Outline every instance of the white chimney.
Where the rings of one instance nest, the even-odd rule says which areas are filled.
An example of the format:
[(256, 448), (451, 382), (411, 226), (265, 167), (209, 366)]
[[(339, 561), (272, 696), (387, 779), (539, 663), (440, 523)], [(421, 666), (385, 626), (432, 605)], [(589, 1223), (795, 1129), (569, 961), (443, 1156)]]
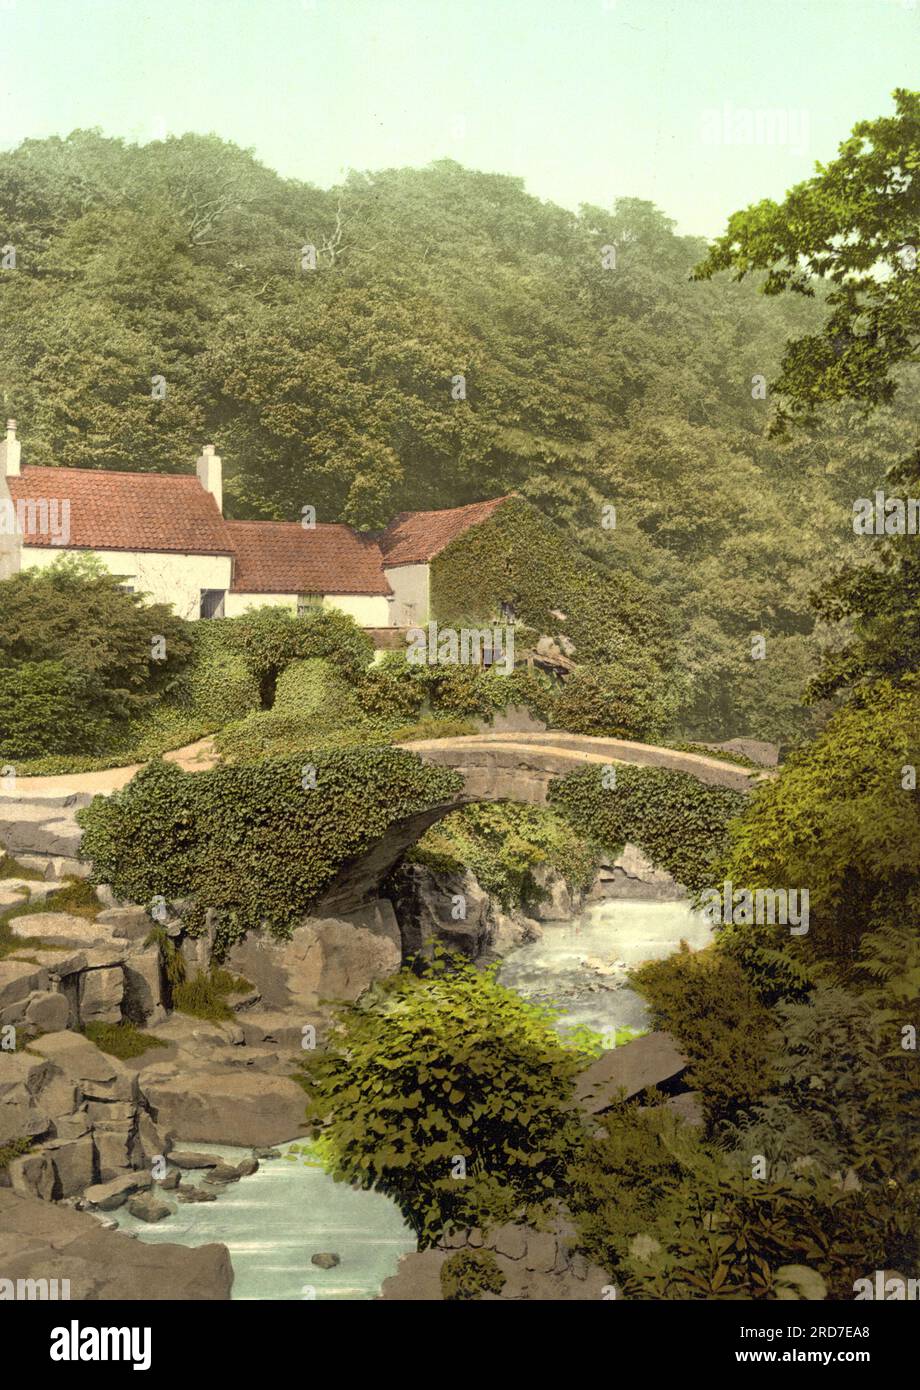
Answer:
[(203, 451), (197, 460), (196, 469), (198, 478), (203, 488), (215, 498), (218, 508), (222, 512), (222, 462), (220, 456), (216, 455), (213, 443), (203, 446)]
[(0, 476), (11, 477), (20, 475), (21, 444), (16, 435), (17, 424), (15, 419), (7, 419), (5, 440), (0, 445)]

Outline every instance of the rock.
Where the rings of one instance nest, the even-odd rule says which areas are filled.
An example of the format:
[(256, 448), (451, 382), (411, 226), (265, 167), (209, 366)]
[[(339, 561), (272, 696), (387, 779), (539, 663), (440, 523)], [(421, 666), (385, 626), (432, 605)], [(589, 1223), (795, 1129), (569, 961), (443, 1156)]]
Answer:
[(124, 971), (119, 967), (87, 970), (83, 975), (79, 999), (79, 1011), (81, 1022), (119, 1023), (122, 1017), (122, 1002), (124, 995)]
[(289, 941), (279, 941), (255, 931), (233, 946), (228, 956), (227, 967), (252, 982), (268, 1009), (284, 1011), (295, 1025), (309, 1022), (322, 1000), (331, 998), (351, 1001), (358, 998), (374, 981), (384, 978), (398, 970), (401, 962), (399, 949), (390, 938), (342, 920), (309, 918), (295, 927)]
[(123, 996), (121, 1006), (123, 1016), (129, 1021), (140, 1027), (155, 1025), (165, 1020), (166, 1013), (162, 967), (158, 948), (154, 946), (133, 950), (124, 962)]
[(179, 1188), (181, 1177), (181, 1172), (177, 1169), (171, 1169), (163, 1178), (158, 1180), (158, 1184), (161, 1189), (168, 1190), (175, 1190)]
[(48, 1059), (69, 1079), (75, 1082), (85, 1099), (108, 1101), (136, 1101), (138, 1096), (137, 1076), (116, 1059), (102, 1052), (83, 1036), (68, 1030), (41, 1037), (30, 1045), (32, 1050)]
[(93, 1183), (95, 1174), (95, 1150), (93, 1138), (87, 1133), (76, 1139), (57, 1138), (43, 1145), (43, 1153), (50, 1157), (55, 1172), (54, 1197), (58, 1199), (76, 1196)]
[(492, 1234), (491, 1244), (495, 1251), (511, 1259), (522, 1259), (527, 1252), (527, 1235), (526, 1228), (517, 1224), (507, 1224), (495, 1230)]
[(56, 1176), (52, 1160), (47, 1154), (40, 1152), (32, 1154), (26, 1154), (11, 1160), (7, 1169), (12, 1190), (19, 1195), (38, 1199), (49, 1202), (53, 1199)]
[(130, 1198), (128, 1202), (128, 1211), (132, 1216), (149, 1223), (156, 1223), (174, 1213), (175, 1208), (150, 1193), (145, 1193)]
[(142, 1089), (158, 1123), (185, 1140), (247, 1147), (284, 1142), (300, 1136), (305, 1125), (305, 1097), (303, 1089), (289, 1077), (268, 1075), (261, 1072), (204, 1066), (196, 1069), (167, 1064), (152, 1064), (140, 1073)]
[(686, 890), (664, 870), (655, 867), (643, 852), (634, 845), (626, 844), (616, 859), (603, 861), (594, 884), (587, 895), (589, 900), (596, 900), (624, 898), (651, 901), (675, 901), (686, 899)]
[(282, 1155), (279, 1149), (271, 1147), (258, 1147), (253, 1150), (253, 1157), (258, 1160), (267, 1160), (280, 1159)]
[(575, 910), (572, 897), (564, 878), (558, 871), (545, 865), (538, 865), (533, 871), (534, 880), (544, 896), (532, 909), (533, 915), (539, 922), (571, 920)]
[(596, 1115), (613, 1104), (622, 1089), (627, 1100), (651, 1086), (675, 1089), (687, 1067), (687, 1061), (679, 1052), (671, 1036), (664, 1032), (654, 1032), (603, 1053), (577, 1077), (575, 1097), (584, 1111)]
[(66, 1030), (70, 1019), (70, 1006), (64, 994), (44, 991), (38, 991), (30, 995), (25, 1013), (25, 1019), (28, 1024), (44, 1033)]
[(96, 923), (107, 928), (113, 938), (143, 942), (150, 934), (156, 924), (144, 908), (137, 906), (121, 906), (109, 905), (97, 914)]
[(129, 1173), (106, 1182), (87, 1187), (83, 1194), (84, 1200), (103, 1211), (113, 1210), (123, 1205), (130, 1197), (151, 1187), (151, 1179), (148, 1173), (142, 1171)]
[(526, 1253), (524, 1257), (524, 1263), (527, 1270), (548, 1272), (553, 1270), (556, 1264), (557, 1254), (557, 1236), (551, 1232), (544, 1232), (528, 1231), (526, 1238)]
[(3, 1276), (9, 1278), (69, 1278), (71, 1300), (116, 1300), (147, 1301), (154, 1299), (192, 1301), (229, 1299), (234, 1275), (227, 1247), (217, 1243), (193, 1248), (161, 1241), (152, 1244), (130, 1238), (124, 1233), (103, 1229), (97, 1216), (18, 1195), (10, 1189), (0, 1189), (0, 1223)]
[(402, 863), (391, 879), (391, 890), (402, 935), (402, 954), (404, 959), (419, 955), (430, 955), (435, 941), (472, 959), (478, 958), (489, 946), (493, 933), (491, 900), (468, 870), (460, 874), (443, 872), (420, 864)]
[(170, 1154), (170, 1162), (176, 1167), (182, 1170), (213, 1169), (223, 1164), (223, 1160), (218, 1156), (201, 1152), (191, 1151), (175, 1151)]
[(240, 1177), (245, 1177), (254, 1175), (259, 1170), (259, 1161), (254, 1157), (248, 1157), (239, 1161), (235, 1166)]
[(183, 1203), (209, 1202), (217, 1200), (217, 1193), (200, 1186), (180, 1186), (177, 1192), (177, 1199)]
[(30, 994), (47, 991), (49, 980), (47, 969), (43, 966), (11, 956), (0, 959), (0, 1021), (5, 1022), (4, 1013), (16, 1004), (23, 1004)]
[(110, 933), (105, 927), (100, 927), (94, 922), (67, 912), (41, 911), (16, 917), (10, 925), (11, 934), (18, 939), (37, 938), (60, 946), (92, 946), (99, 942), (109, 941)]
[(319, 1252), (311, 1255), (311, 1263), (316, 1266), (323, 1269), (329, 1269), (337, 1267), (341, 1262), (339, 1255), (331, 1252)]
[(306, 1019), (302, 1021), (297, 1017), (279, 1010), (249, 1009), (237, 1016), (246, 1048), (266, 1043), (274, 1045), (277, 1050), (293, 1053), (302, 1050), (304, 1025), (313, 1022), (315, 1028), (319, 1020)]
[(225, 1185), (239, 1180), (242, 1176), (235, 1166), (220, 1162), (208, 1172), (205, 1181), (213, 1185)]

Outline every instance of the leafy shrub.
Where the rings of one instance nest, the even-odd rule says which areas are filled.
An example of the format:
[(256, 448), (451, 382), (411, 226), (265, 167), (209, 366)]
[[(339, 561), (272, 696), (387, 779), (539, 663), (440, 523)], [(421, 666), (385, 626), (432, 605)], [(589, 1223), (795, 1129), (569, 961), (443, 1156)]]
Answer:
[[(42, 570), (26, 570), (0, 582), (0, 757), (19, 758), (56, 753), (98, 753), (123, 736), (131, 721), (152, 708), (155, 702), (175, 689), (192, 653), (189, 627), (164, 604), (145, 605), (140, 595), (127, 593), (96, 560), (67, 555)], [(152, 644), (154, 637), (165, 639), (165, 657), (157, 661)]]
[(599, 766), (580, 769), (549, 784), (548, 803), (568, 819), (581, 834), (615, 854), (628, 842), (636, 845), (656, 864), (693, 891), (713, 883), (712, 863), (724, 845), (730, 821), (741, 813), (746, 801), (743, 793), (702, 783), (691, 775), (669, 769), (622, 765), (615, 768), (616, 785), (604, 786), (605, 770)]
[(914, 676), (895, 686), (886, 681), (864, 690), (832, 718), (820, 736), (790, 757), (777, 778), (758, 787), (744, 816), (732, 828), (716, 869), (717, 880), (730, 879), (735, 888), (802, 887), (809, 889), (810, 931), (791, 944), (781, 929), (732, 927), (728, 933), (753, 970), (758, 960), (768, 978), (771, 959), (765, 952), (779, 947), (802, 960), (831, 959), (844, 970), (857, 956), (861, 935), (900, 915), (920, 876), (920, 790), (905, 786), (904, 767), (920, 765), (920, 685)]
[(224, 914), (223, 929), (229, 937), (263, 924), (281, 934), (308, 909), (345, 860), (366, 850), (392, 822), (450, 797), (462, 781), (454, 771), (427, 766), (409, 751), (379, 748), (314, 753), (307, 768), (299, 758), (270, 760), (254, 766), (230, 765), (192, 774), (159, 760), (148, 765), (123, 789), (108, 797), (99, 797), (77, 815), (84, 832), (81, 853), (92, 862), (95, 882), (109, 883), (118, 897), (143, 904), (157, 896), (194, 899), (190, 920), (198, 925), (209, 906)]
[(357, 681), (373, 659), (373, 643), (350, 616), (337, 609), (317, 609), (298, 617), (286, 609), (268, 605), (249, 610), (238, 617), (216, 621), (218, 640), (230, 650), (241, 654), (251, 674), (259, 684), (264, 708), (272, 707), (277, 679), (292, 661), (309, 658), (327, 658), (347, 680)]
[(630, 982), (647, 1002), (653, 1027), (673, 1034), (690, 1063), (688, 1081), (693, 1090), (700, 1090), (710, 1131), (719, 1132), (724, 1125), (736, 1122), (743, 1111), (749, 1115), (756, 1102), (764, 1098), (775, 1078), (776, 1023), (735, 960), (713, 947), (692, 953), (684, 943), (680, 951), (669, 958), (648, 962), (632, 973)]
[(524, 706), (536, 717), (548, 722), (554, 706), (555, 695), (552, 683), (544, 675), (523, 669), (504, 674), (494, 667), (484, 668), (472, 665), (448, 664), (433, 666), (410, 663), (404, 653), (387, 653), (385, 657), (366, 673), (358, 689), (358, 700), (366, 714), (384, 721), (402, 722), (426, 709), (435, 714), (451, 717), (491, 719), (495, 713), (514, 705)]
[(566, 678), (553, 710), (554, 726), (576, 733), (651, 741), (658, 741), (673, 720), (674, 707), (660, 670), (649, 660), (634, 660), (630, 667), (622, 663), (579, 668)]
[(292, 661), (278, 678), (272, 709), (254, 711), (241, 720), (230, 724), (216, 736), (215, 745), (222, 754), (236, 760), (251, 761), (306, 752), (324, 743), (330, 735), (343, 728), (353, 730), (363, 722), (353, 689), (332, 663), (322, 657)]
[(493, 1250), (461, 1249), (451, 1254), (443, 1263), (440, 1270), (440, 1281), (443, 1299), (447, 1301), (468, 1301), (480, 1299), (484, 1293), (500, 1294), (506, 1281)]
[[(521, 1212), (540, 1213), (559, 1193), (567, 1161), (582, 1139), (581, 1123), (572, 1101), (575, 1074), (586, 1064), (584, 1055), (561, 1041), (551, 1026), (551, 1014), (497, 984), (493, 974), (438, 956), (429, 972), (421, 976), (407, 970), (373, 987), (354, 1005), (340, 1007), (326, 1048), (303, 1061), (312, 1118), (325, 1124), (323, 1146), (334, 1177), (391, 1195), (425, 1247), (451, 1228), (499, 1225)], [(458, 1177), (458, 1158), (465, 1162), (465, 1177)]]

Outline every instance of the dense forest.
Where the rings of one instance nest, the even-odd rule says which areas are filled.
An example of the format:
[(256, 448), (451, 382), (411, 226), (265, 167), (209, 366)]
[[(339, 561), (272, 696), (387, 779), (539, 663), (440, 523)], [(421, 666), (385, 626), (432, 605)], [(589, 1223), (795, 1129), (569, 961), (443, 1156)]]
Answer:
[[(578, 215), (531, 197), (517, 178), (477, 173), (445, 160), (430, 167), (355, 174), (330, 191), (279, 177), (246, 152), (213, 136), (188, 135), (140, 147), (87, 131), (22, 145), (0, 158), (0, 385), (5, 413), (19, 419), (26, 463), (137, 470), (186, 471), (207, 438), (224, 457), (226, 510), (236, 517), (295, 518), (310, 503), (320, 519), (375, 529), (398, 510), (450, 506), (517, 489), (591, 557), (652, 584), (673, 622), (679, 734), (711, 738), (745, 734), (791, 741), (810, 731), (826, 711), (799, 703), (822, 643), (838, 639), (816, 619), (808, 598), (853, 546), (852, 503), (876, 486), (917, 435), (916, 392), (904, 391), (866, 422), (848, 403), (829, 404), (818, 421), (785, 436), (770, 431), (783, 345), (816, 327), (825, 297), (763, 296), (764, 276), (693, 282), (706, 243), (674, 234), (673, 224), (651, 204), (623, 197), (609, 210), (584, 205)], [(751, 661), (752, 635), (766, 637), (766, 659)]]

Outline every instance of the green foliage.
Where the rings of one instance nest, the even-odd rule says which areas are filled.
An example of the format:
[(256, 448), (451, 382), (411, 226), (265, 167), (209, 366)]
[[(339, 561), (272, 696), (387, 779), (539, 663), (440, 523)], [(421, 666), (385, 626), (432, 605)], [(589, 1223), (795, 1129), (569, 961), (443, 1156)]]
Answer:
[[(672, 636), (668, 615), (653, 591), (642, 581), (583, 556), (573, 546), (571, 538), (522, 498), (511, 498), (487, 520), (463, 534), (436, 556), (431, 566), (431, 602), (434, 615), (441, 624), (459, 626), (497, 618), (503, 604), (512, 604), (516, 620), (539, 634), (563, 633), (573, 641), (578, 662), (599, 662), (644, 657), (651, 664), (667, 664)], [(565, 618), (555, 617), (553, 612), (564, 612)]]
[(215, 739), (215, 746), (223, 755), (236, 761), (258, 761), (264, 758), (304, 753), (323, 744), (340, 729), (353, 731), (364, 723), (353, 688), (330, 660), (316, 657), (291, 661), (278, 678), (271, 710), (257, 710), (222, 729)]
[(226, 970), (213, 966), (208, 973), (199, 971), (194, 977), (184, 978), (175, 985), (172, 994), (173, 1008), (182, 1013), (214, 1022), (227, 1021), (235, 1016), (228, 1002), (228, 996), (243, 993), (251, 989), (250, 983)]
[(709, 1132), (719, 1137), (726, 1126), (751, 1113), (753, 1105), (767, 1094), (774, 1080), (778, 1021), (771, 1015), (735, 960), (714, 948), (692, 953), (684, 942), (680, 951), (668, 958), (648, 962), (632, 973), (630, 983), (646, 1000), (653, 1028), (671, 1032), (689, 1062), (688, 1086), (700, 1092)]
[[(700, 279), (728, 269), (738, 281), (756, 270), (767, 271), (762, 292), (773, 297), (787, 291), (813, 298), (817, 281), (830, 285), (824, 300), (827, 315), (819, 332), (806, 334), (788, 343), (775, 390), (786, 397), (787, 405), (779, 420), (808, 415), (820, 403), (854, 398), (872, 406), (890, 401), (895, 393), (895, 370), (900, 364), (916, 360), (920, 298), (916, 269), (917, 196), (904, 172), (916, 168), (920, 153), (920, 92), (898, 89), (894, 94), (897, 115), (858, 123), (839, 149), (839, 157), (823, 166), (813, 178), (793, 187), (782, 205), (767, 199), (731, 217), (727, 229), (695, 272)], [(903, 254), (913, 248), (914, 260)]]
[(5, 1170), (14, 1159), (28, 1153), (37, 1141), (31, 1136), (17, 1137), (0, 1146), (0, 1171)]
[(566, 679), (554, 710), (554, 722), (557, 727), (576, 733), (632, 739), (648, 742), (657, 742), (673, 722), (676, 701), (659, 668), (645, 658), (637, 657), (629, 666), (623, 663), (581, 667)]
[(129, 1060), (143, 1055), (151, 1049), (165, 1047), (169, 1045), (163, 1040), (138, 1030), (134, 1025), (126, 1022), (116, 1024), (96, 1023), (92, 1022), (85, 1025), (83, 1030), (88, 1039), (103, 1052), (123, 1060)]
[[(336, 1178), (392, 1196), (425, 1248), (453, 1228), (497, 1226), (523, 1212), (535, 1218), (557, 1197), (568, 1158), (581, 1142), (581, 1124), (572, 1102), (574, 1079), (586, 1058), (555, 1035), (550, 1014), (497, 984), (492, 972), (479, 972), (470, 965), (437, 957), (431, 970), (420, 976), (406, 970), (368, 991), (357, 1004), (337, 1009), (337, 1024), (325, 1049), (304, 1060), (305, 1084), (311, 1097), (310, 1115), (326, 1124), (324, 1139), (330, 1169)], [(466, 1177), (454, 1176), (457, 1156), (465, 1159)]]
[(373, 644), (352, 617), (336, 609), (313, 609), (300, 617), (272, 604), (248, 610), (236, 618), (216, 620), (220, 638), (231, 651), (239, 652), (263, 691), (263, 703), (267, 708), (272, 704), (278, 678), (291, 662), (311, 658), (326, 658), (345, 678), (358, 680), (373, 657)]
[(169, 763), (155, 762), (140, 771), (125, 788), (109, 797), (99, 797), (77, 815), (84, 832), (81, 852), (93, 865), (94, 881), (109, 883), (118, 897), (143, 904), (160, 894), (169, 899), (193, 897), (195, 923), (212, 907), (221, 914), (226, 939), (262, 925), (280, 934), (307, 912), (318, 893), (330, 882), (343, 862), (370, 847), (394, 821), (450, 797), (461, 782), (456, 772), (426, 766), (410, 752), (379, 746), (371, 749), (317, 751), (306, 765), (299, 757), (264, 761), (254, 766), (230, 765), (190, 774)]
[(458, 810), (429, 829), (410, 853), (412, 860), (455, 871), (471, 870), (480, 886), (499, 900), (506, 911), (518, 906), (534, 906), (544, 896), (534, 878), (534, 870), (543, 865), (561, 872), (572, 889), (586, 889), (594, 879), (600, 850), (574, 831), (566, 821), (547, 809), (516, 803), (478, 803)]
[[(44, 569), (23, 571), (0, 583), (0, 757), (23, 758), (49, 753), (97, 753), (123, 736), (131, 721), (152, 708), (156, 701), (174, 690), (192, 654), (188, 625), (174, 616), (166, 604), (145, 605), (140, 596), (120, 590), (117, 578), (80, 556), (66, 556)], [(165, 659), (154, 659), (152, 643), (155, 636), (165, 639)]]
[(622, 765), (615, 768), (616, 785), (605, 787), (606, 769), (592, 766), (580, 769), (550, 783), (548, 802), (558, 813), (566, 817), (580, 834), (615, 854), (628, 842), (637, 845), (656, 866), (666, 869), (677, 881), (694, 890), (712, 883), (712, 864), (724, 842), (730, 822), (739, 815), (745, 803), (744, 793), (701, 783), (692, 775), (668, 769)]
[(441, 1266), (440, 1277), (442, 1296), (445, 1301), (468, 1301), (480, 1299), (484, 1293), (500, 1294), (506, 1281), (493, 1250), (461, 1249), (449, 1255)]
[(760, 957), (766, 972), (770, 961), (759, 953), (783, 946), (788, 956), (802, 960), (853, 960), (863, 933), (882, 923), (891, 911), (900, 911), (920, 872), (920, 792), (904, 786), (905, 768), (920, 765), (920, 695), (915, 678), (895, 686), (887, 681), (865, 690), (835, 715), (821, 736), (791, 757), (777, 778), (756, 788), (745, 814), (733, 825), (711, 881), (730, 880), (735, 888), (797, 887), (809, 890), (809, 932), (791, 941), (781, 928), (731, 926), (726, 933), (751, 966)]

